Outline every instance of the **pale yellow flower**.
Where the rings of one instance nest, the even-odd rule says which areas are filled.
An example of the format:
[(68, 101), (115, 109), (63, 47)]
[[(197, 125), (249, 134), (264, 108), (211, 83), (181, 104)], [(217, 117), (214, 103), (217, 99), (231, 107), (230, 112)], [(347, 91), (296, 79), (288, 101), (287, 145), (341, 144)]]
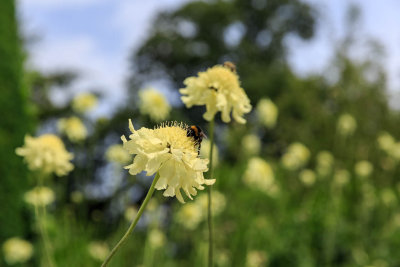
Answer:
[(158, 248), (163, 247), (166, 241), (166, 238), (163, 232), (157, 229), (152, 229), (149, 233), (148, 238), (149, 244), (154, 248)]
[(334, 158), (332, 154), (328, 151), (321, 151), (317, 154), (316, 158), (317, 166), (317, 171), (319, 175), (324, 176), (328, 175), (332, 170), (334, 162)]
[(267, 255), (264, 251), (260, 251), (252, 250), (254, 251), (250, 251), (247, 253), (246, 262), (246, 267), (257, 267), (266, 266), (267, 260)]
[(283, 155), (281, 160), (284, 167), (290, 170), (296, 170), (302, 167), (307, 164), (308, 161), (310, 156), (310, 152), (307, 147), (300, 143), (296, 142), (297, 143), (292, 143), (288, 148), (285, 154)]
[[(201, 158), (209, 159), (210, 147), (210, 141), (206, 139), (204, 140), (203, 140), (201, 144), (200, 155)], [(218, 156), (219, 158), (218, 148), (214, 142), (213, 155), (213, 166), (214, 166), (218, 165)]]
[(176, 215), (176, 219), (178, 223), (182, 225), (186, 228), (190, 230), (193, 230), (197, 228), (197, 227), (204, 218), (205, 214), (204, 213), (205, 209), (202, 208), (202, 206), (195, 202), (191, 202), (184, 205), (180, 207)]
[(399, 161), (400, 159), (400, 142), (395, 142), (390, 148), (387, 152), (394, 160)]
[[(226, 199), (224, 195), (218, 191), (214, 190), (213, 189), (212, 195), (212, 199), (211, 206), (212, 214), (213, 216), (217, 216), (225, 209), (226, 203)], [(208, 195), (206, 194), (202, 194), (194, 201), (200, 205), (202, 210), (206, 210), (208, 206)]]
[(276, 105), (269, 99), (263, 98), (258, 103), (256, 108), (258, 117), (258, 119), (265, 127), (269, 128), (273, 128), (276, 124), (277, 119), (278, 115), (278, 109)]
[(72, 107), (74, 111), (79, 113), (83, 113), (90, 110), (95, 107), (98, 103), (98, 100), (96, 96), (90, 93), (81, 93), (74, 98), (72, 103)]
[(351, 176), (350, 172), (345, 169), (338, 169), (340, 170), (336, 170), (333, 177), (334, 184), (339, 185), (337, 186), (342, 186), (346, 184), (350, 181)]
[(73, 116), (69, 118), (63, 118), (59, 120), (57, 125), (58, 129), (61, 133), (66, 135), (71, 142), (75, 142), (76, 143), (84, 140), (87, 136), (87, 130), (85, 126), (81, 120), (77, 117)]
[(249, 160), (248, 165), (243, 177), (243, 182), (253, 189), (259, 190), (265, 193), (269, 194), (274, 193), (275, 187), (275, 179), (273, 171), (270, 165), (264, 160), (258, 157), (254, 157)]
[(396, 142), (392, 135), (386, 132), (382, 132), (378, 137), (377, 140), (379, 148), (384, 151), (388, 153), (390, 153), (390, 151), (395, 144)]
[(371, 175), (373, 171), (373, 166), (369, 161), (363, 160), (356, 163), (354, 169), (356, 174), (361, 177), (367, 177)]
[(124, 148), (128, 150), (130, 154), (136, 155), (132, 164), (125, 167), (132, 176), (146, 170), (146, 175), (150, 176), (158, 172), (160, 177), (155, 186), (157, 190), (165, 190), (163, 195), (171, 197), (176, 196), (181, 203), (185, 203), (180, 190), (182, 189), (190, 199), (197, 194), (196, 189), (200, 190), (204, 189), (203, 185), (210, 185), (214, 183), (216, 179), (204, 179), (203, 173), (207, 171), (208, 159), (202, 159), (198, 157), (198, 149), (193, 138), (187, 136), (187, 126), (178, 123), (164, 124), (154, 130), (145, 128), (135, 130), (131, 121), (129, 121), (131, 133), (129, 142), (123, 135), (122, 138)]
[(3, 249), (4, 259), (7, 263), (11, 265), (19, 263), (23, 263), (27, 261), (32, 257), (33, 253), (33, 247), (31, 243), (25, 240), (21, 239), (17, 237), (14, 237), (9, 239), (4, 242), (2, 247)]
[(314, 184), (316, 180), (316, 177), (315, 172), (309, 169), (305, 169), (300, 172), (299, 177), (302, 183), (307, 186), (310, 186)]
[(242, 138), (242, 142), (241, 143), (243, 150), (243, 151), (246, 155), (250, 155), (252, 156), (257, 155), (260, 153), (261, 147), (261, 141), (259, 137), (257, 135), (253, 134), (248, 134)]
[(129, 221), (130, 222), (136, 217), (138, 210), (135, 206), (131, 206), (127, 207), (124, 213), (124, 216), (125, 220)]
[(108, 246), (106, 243), (99, 241), (93, 241), (89, 243), (88, 248), (89, 255), (94, 259), (100, 261), (100, 262), (105, 260), (108, 255), (110, 251)]
[(239, 123), (243, 124), (247, 121), (243, 117), (244, 114), (250, 112), (252, 107), (248, 98), (244, 90), (240, 87), (240, 83), (237, 74), (228, 68), (220, 65), (217, 65), (208, 69), (204, 72), (199, 72), (197, 77), (189, 77), (184, 80), (184, 84), (186, 87), (179, 90), (183, 96), (181, 98), (184, 104), (189, 108), (195, 105), (206, 105), (206, 113), (202, 115), (207, 121), (211, 121), (219, 110), (221, 114), (222, 121), (226, 123), (230, 122), (231, 118), (230, 116), (231, 112), (234, 119)]
[(25, 193), (24, 196), (24, 200), (28, 203), (34, 205), (39, 205), (43, 206), (48, 205), (54, 202), (55, 198), (55, 196), (54, 192), (51, 188), (45, 187), (36, 187), (31, 190)]
[(349, 114), (345, 113), (340, 116), (337, 122), (337, 129), (339, 134), (343, 136), (349, 136), (353, 134), (357, 127), (357, 122), (353, 116)]
[(48, 174), (54, 172), (56, 175), (61, 176), (68, 174), (72, 170), (74, 166), (69, 162), (74, 156), (66, 150), (64, 145), (60, 138), (52, 134), (46, 134), (35, 138), (28, 135), (25, 136), (25, 142), (24, 146), (16, 149), (16, 155), (23, 156), (28, 165), (28, 168), (33, 171), (41, 171)]
[(158, 91), (152, 88), (147, 88), (139, 92), (140, 104), (140, 111), (142, 114), (149, 115), (152, 120), (157, 122), (162, 121), (168, 118), (171, 108), (171, 107), (164, 95)]
[(122, 145), (118, 144), (117, 144), (109, 147), (106, 152), (106, 157), (109, 162), (113, 162), (119, 164), (124, 165), (130, 162), (132, 159), (131, 155), (130, 155), (126, 149), (124, 149)]

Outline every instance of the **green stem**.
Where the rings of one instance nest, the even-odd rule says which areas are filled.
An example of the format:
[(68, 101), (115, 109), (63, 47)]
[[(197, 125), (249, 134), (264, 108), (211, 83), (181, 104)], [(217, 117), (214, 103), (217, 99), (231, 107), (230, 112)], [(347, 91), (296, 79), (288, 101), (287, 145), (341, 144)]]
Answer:
[(155, 189), (155, 186), (160, 177), (158, 172), (157, 173), (146, 196), (135, 218), (124, 235), (121, 239), (112, 250), (106, 259), (101, 266), (102, 267), (103, 267), (107, 266), (111, 259), (118, 250), (127, 239), (134, 229), (138, 222), (141, 217), (144, 210), (152, 196)]
[[(211, 208), (212, 202), (212, 185), (208, 186), (208, 219), (209, 241), (208, 262), (208, 266), (211, 267), (213, 266), (213, 227), (212, 212)], [(209, 156), (210, 160), (209, 177), (209, 178), (213, 178), (213, 158), (214, 136), (214, 120), (213, 118), (210, 122), (209, 126), (210, 146), (210, 152)]]

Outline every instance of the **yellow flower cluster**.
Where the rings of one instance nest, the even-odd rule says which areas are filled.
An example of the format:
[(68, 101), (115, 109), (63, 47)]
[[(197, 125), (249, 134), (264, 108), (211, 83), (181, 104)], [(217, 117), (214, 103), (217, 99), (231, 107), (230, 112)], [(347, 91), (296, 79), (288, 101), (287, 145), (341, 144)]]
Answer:
[(73, 99), (72, 106), (72, 107), (74, 111), (79, 113), (83, 113), (90, 110), (96, 106), (98, 102), (98, 100), (96, 96), (90, 93), (81, 93)]
[(243, 176), (243, 180), (245, 184), (254, 189), (259, 190), (265, 193), (270, 195), (274, 195), (278, 189), (275, 180), (274, 174), (272, 169), (270, 165), (266, 161), (258, 157), (254, 157), (249, 160), (247, 168)]
[(361, 160), (363, 161), (358, 161), (355, 165), (354, 170), (356, 174), (360, 177), (367, 177), (371, 175), (373, 171), (373, 166), (370, 162), (366, 160)]
[(307, 164), (308, 161), (310, 156), (310, 152), (307, 147), (300, 143), (297, 142), (292, 144), (288, 147), (287, 152), (283, 155), (281, 160), (284, 167), (289, 170), (296, 170), (302, 167)]
[(180, 190), (182, 189), (190, 199), (197, 194), (196, 189), (200, 190), (204, 189), (203, 185), (210, 185), (214, 183), (216, 179), (204, 179), (203, 173), (207, 171), (208, 160), (199, 158), (196, 144), (193, 138), (187, 136), (187, 126), (178, 123), (162, 124), (159, 128), (153, 129), (142, 128), (138, 130), (135, 130), (131, 121), (129, 121), (129, 126), (132, 133), (129, 137), (129, 142), (124, 135), (121, 137), (124, 147), (131, 154), (136, 155), (132, 164), (125, 167), (132, 176), (146, 170), (146, 175), (150, 176), (158, 172), (160, 177), (155, 186), (156, 189), (161, 190), (165, 189), (164, 196), (172, 197), (176, 195), (177, 199), (184, 204), (184, 200)]
[(87, 130), (85, 126), (81, 120), (77, 117), (73, 116), (69, 118), (63, 118), (58, 121), (58, 129), (61, 133), (66, 135), (71, 142), (75, 142), (76, 143), (84, 140), (87, 136)]
[(2, 247), (3, 248), (4, 260), (10, 265), (11, 265), (19, 263), (23, 263), (27, 261), (32, 257), (33, 253), (33, 247), (31, 243), (25, 240), (21, 239), (17, 237), (13, 237), (5, 241)]
[(251, 112), (251, 106), (250, 101), (244, 91), (240, 86), (238, 75), (229, 68), (221, 65), (217, 65), (208, 69), (204, 72), (199, 72), (197, 77), (190, 77), (185, 79), (184, 82), (185, 88), (180, 89), (180, 93), (183, 95), (181, 98), (184, 104), (189, 108), (195, 105), (206, 105), (206, 113), (202, 116), (208, 121), (212, 121), (217, 111), (221, 112), (222, 121), (226, 123), (230, 122), (231, 118), (230, 116), (231, 112), (234, 119), (239, 123), (243, 124), (247, 121), (243, 118), (243, 114)]
[(54, 192), (51, 188), (45, 187), (36, 187), (31, 190), (25, 193), (24, 196), (24, 200), (28, 203), (35, 206), (39, 205), (41, 206), (45, 206), (50, 204), (55, 201), (55, 196)]
[(131, 161), (131, 157), (127, 150), (123, 148), (123, 146), (119, 144), (117, 144), (109, 147), (106, 152), (106, 159), (110, 162), (112, 162), (123, 165), (127, 164)]
[[(201, 144), (200, 155), (201, 157), (206, 159), (210, 159), (209, 155), (210, 153), (210, 141), (206, 139), (207, 140), (203, 140)], [(219, 155), (217, 146), (216, 146), (214, 142), (213, 153), (213, 166), (217, 166), (218, 164), (218, 159)]]
[(140, 104), (140, 111), (142, 114), (149, 115), (152, 120), (157, 122), (162, 121), (168, 118), (171, 108), (171, 107), (164, 95), (158, 91), (152, 88), (147, 88), (139, 92)]
[(254, 156), (259, 154), (261, 149), (261, 141), (259, 137), (257, 135), (253, 134), (246, 134), (248, 135), (244, 136), (241, 143), (243, 150), (244, 153), (249, 156)]
[(274, 103), (269, 99), (262, 98), (258, 103), (256, 108), (258, 117), (258, 119), (265, 127), (269, 128), (273, 128), (276, 124), (277, 119), (278, 115), (278, 109)]
[(348, 136), (352, 135), (355, 131), (357, 127), (357, 122), (353, 116), (349, 114), (345, 113), (340, 116), (337, 122), (337, 130), (340, 135), (344, 136)]
[(66, 150), (64, 145), (60, 138), (52, 134), (46, 134), (35, 138), (30, 136), (29, 135), (25, 136), (25, 142), (24, 146), (16, 149), (16, 155), (23, 156), (28, 165), (28, 169), (35, 171), (40, 171), (49, 174), (54, 172), (56, 175), (61, 176), (68, 174), (73, 168), (73, 165), (69, 162), (74, 156)]

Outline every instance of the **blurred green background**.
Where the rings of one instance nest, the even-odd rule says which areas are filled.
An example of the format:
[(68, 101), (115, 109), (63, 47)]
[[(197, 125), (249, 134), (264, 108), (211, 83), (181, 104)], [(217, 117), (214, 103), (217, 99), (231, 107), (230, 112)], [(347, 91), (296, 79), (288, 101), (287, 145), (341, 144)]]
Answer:
[[(2, 247), (0, 266), (49, 266), (32, 205), (23, 200), (25, 193), (37, 185), (35, 176), (15, 153), (15, 149), (23, 145), (25, 135), (38, 136), (45, 133), (54, 133), (62, 137), (68, 151), (74, 154), (74, 170), (64, 177), (51, 177), (45, 182), (55, 193), (55, 200), (45, 207), (47, 212), (43, 220), (56, 266), (99, 266), (107, 253), (125, 232), (153, 179), (142, 174), (130, 176), (121, 163), (117, 163), (106, 153), (111, 145), (121, 144), (120, 135), (129, 135), (128, 118), (132, 118), (135, 128), (146, 127), (151, 128), (159, 122), (141, 109), (140, 91), (150, 85), (160, 91), (172, 107), (166, 119), (199, 125), (207, 132), (209, 126), (202, 117), (205, 107), (185, 108), (180, 101), (178, 89), (184, 87), (183, 80), (224, 61), (234, 61), (243, 87), (251, 101), (254, 110), (245, 116), (247, 124), (223, 123), (217, 114), (216, 137), (218, 163), (215, 169), (215, 266), (400, 266), (400, 233), (399, 176), (400, 143), (396, 140), (400, 135), (398, 103), (388, 97), (395, 88), (389, 88), (387, 68), (382, 60), (386, 52), (379, 41), (358, 32), (363, 15), (359, 6), (347, 4), (342, 21), (346, 31), (328, 47), (332, 56), (324, 69), (307, 75), (299, 75), (289, 62), (291, 50), (297, 50), (287, 44), (289, 37), (311, 42), (325, 22), (324, 15), (315, 3), (296, 0), (278, 0), (184, 1), (177, 6), (159, 11), (132, 49), (128, 38), (124, 47), (129, 55), (124, 66), (109, 65), (125, 80), (122, 92), (111, 88), (96, 88), (102, 73), (89, 74), (81, 69), (53, 67), (40, 68), (31, 63), (31, 58), (57, 56), (57, 52), (81, 61), (79, 50), (43, 50), (32, 56), (30, 47), (39, 41), (41, 33), (29, 28), (29, 20), (24, 20), (16, 1), (0, 1), (0, 155), (0, 243)], [(207, 229), (204, 204), (205, 192), (183, 204), (156, 191), (148, 208), (128, 242), (112, 261), (110, 266), (207, 266)], [(8, 261), (5, 241), (16, 236), (33, 244), (33, 254), (20, 262)], [(83, 138), (72, 138), (60, 130), (59, 119), (77, 116), (87, 130)], [(72, 31), (78, 25), (99, 35), (103, 25), (73, 21), (73, 8), (69, 17), (52, 17), (56, 24)], [(72, 103), (82, 91), (94, 93), (100, 104), (88, 112), (80, 112)], [(258, 102), (262, 99), (271, 99), (278, 111), (276, 124), (263, 123), (272, 111), (263, 112)], [(101, 18), (108, 10), (100, 8), (75, 11), (78, 17), (94, 12)], [(113, 43), (113, 32), (107, 29), (108, 42)], [(124, 26), (133, 29), (145, 27), (139, 24)], [(109, 64), (95, 60), (86, 65)], [(304, 64), (316, 62), (312, 55)], [(94, 83), (81, 82), (82, 75)], [(115, 91), (118, 97), (110, 100)], [(49, 17), (57, 15), (46, 11)]]

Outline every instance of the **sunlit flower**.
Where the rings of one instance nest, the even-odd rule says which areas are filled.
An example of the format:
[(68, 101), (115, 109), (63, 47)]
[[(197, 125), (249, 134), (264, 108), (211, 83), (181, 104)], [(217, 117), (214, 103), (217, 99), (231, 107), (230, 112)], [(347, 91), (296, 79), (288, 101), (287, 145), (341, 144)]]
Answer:
[(332, 154), (328, 151), (321, 151), (317, 154), (316, 158), (317, 166), (316, 168), (319, 175), (324, 176), (328, 175), (332, 170), (334, 162), (334, 158)]
[(288, 148), (286, 152), (282, 157), (282, 163), (284, 167), (290, 170), (296, 170), (307, 164), (308, 161), (310, 156), (310, 152), (307, 147), (300, 143), (296, 142), (296, 143), (291, 144)]
[(190, 199), (197, 194), (196, 189), (200, 190), (204, 189), (203, 185), (210, 185), (214, 183), (216, 179), (204, 179), (203, 173), (207, 171), (208, 159), (202, 159), (198, 157), (198, 149), (193, 138), (187, 136), (187, 126), (179, 123), (162, 124), (161, 126), (153, 130), (152, 129), (142, 128), (136, 131), (131, 121), (129, 121), (131, 133), (129, 142), (123, 135), (122, 138), (124, 148), (128, 150), (130, 154), (136, 154), (132, 164), (125, 167), (132, 176), (146, 170), (146, 175), (150, 176), (158, 172), (160, 177), (155, 186), (156, 189), (161, 190), (165, 189), (164, 196), (172, 197), (176, 195), (177, 199), (184, 204), (184, 200), (180, 190), (182, 189)]
[(99, 241), (93, 241), (89, 243), (88, 247), (88, 251), (91, 257), (96, 260), (100, 261), (104, 261), (108, 255), (110, 251), (108, 246), (106, 243)]
[(109, 162), (112, 162), (123, 165), (127, 164), (132, 160), (131, 156), (126, 149), (124, 149), (122, 145), (118, 144), (117, 144), (109, 147), (106, 152), (106, 157)]
[(250, 251), (247, 253), (246, 262), (246, 267), (255, 267), (266, 266), (267, 260), (267, 256), (265, 252), (264, 251), (260, 251), (252, 250), (254, 251)]
[(380, 149), (388, 153), (390, 153), (389, 152), (395, 144), (396, 142), (392, 135), (386, 132), (384, 132), (380, 134), (377, 139), (378, 145)]
[(258, 117), (258, 119), (265, 127), (269, 128), (273, 128), (276, 124), (277, 119), (278, 115), (278, 109), (276, 105), (269, 99), (264, 98), (259, 101), (256, 108)]
[(253, 155), (251, 156), (257, 155), (260, 153), (261, 147), (261, 141), (259, 137), (257, 135), (253, 134), (249, 134), (245, 136), (242, 139), (241, 146), (242, 144), (243, 152), (247, 155)]
[(129, 221), (130, 223), (136, 216), (138, 211), (136, 207), (134, 206), (130, 206), (128, 207), (127, 207), (124, 213), (124, 216), (125, 220)]
[(79, 113), (83, 113), (90, 110), (96, 106), (98, 102), (98, 100), (96, 96), (90, 93), (81, 93), (74, 98), (72, 103), (72, 107), (74, 111)]
[(248, 166), (244, 174), (243, 179), (244, 183), (250, 187), (268, 194), (274, 194), (277, 189), (275, 183), (275, 179), (273, 171), (270, 165), (264, 160), (258, 157), (254, 157), (249, 160)]
[(51, 204), (55, 200), (55, 196), (54, 192), (51, 188), (45, 187), (36, 187), (31, 190), (25, 193), (24, 196), (24, 200), (28, 203), (34, 205), (41, 205), (43, 206)]
[(46, 134), (35, 138), (28, 135), (25, 138), (25, 142), (24, 146), (16, 149), (16, 155), (23, 156), (28, 165), (28, 169), (35, 171), (37, 170), (46, 173), (54, 173), (59, 176), (62, 176), (67, 174), (73, 169), (73, 165), (69, 162), (74, 156), (66, 150), (64, 145), (60, 138), (54, 135), (50, 134)]
[(206, 105), (206, 112), (203, 116), (207, 121), (211, 121), (219, 110), (220, 110), (222, 121), (226, 123), (230, 122), (231, 118), (230, 116), (231, 112), (234, 119), (239, 123), (243, 124), (247, 121), (243, 118), (243, 114), (250, 112), (252, 107), (246, 94), (240, 86), (238, 75), (229, 68), (221, 65), (217, 65), (208, 69), (204, 72), (199, 72), (197, 77), (189, 77), (184, 80), (184, 84), (186, 87), (179, 90), (183, 96), (181, 98), (183, 102), (189, 108), (195, 105)]
[(345, 169), (339, 169), (334, 172), (333, 180), (334, 184), (339, 185), (337, 186), (342, 186), (348, 183), (350, 180), (351, 175), (350, 172)]
[(196, 229), (199, 224), (203, 219), (205, 215), (204, 214), (205, 209), (202, 208), (199, 204), (195, 202), (191, 202), (184, 205), (180, 207), (176, 215), (176, 219), (178, 223), (182, 225), (186, 228), (190, 230), (192, 230)]
[(152, 229), (149, 233), (148, 238), (149, 244), (154, 248), (158, 248), (162, 247), (165, 243), (166, 242), (166, 238), (163, 232), (157, 229)]
[(370, 176), (373, 171), (373, 166), (369, 161), (363, 160), (356, 163), (354, 169), (356, 174), (361, 177), (366, 177)]
[[(218, 191), (214, 190), (213, 189), (212, 196), (211, 208), (213, 216), (217, 216), (225, 209), (226, 203), (226, 199), (224, 195)], [(202, 194), (194, 201), (200, 205), (202, 210), (206, 210), (208, 205), (208, 198), (207, 194)]]
[(171, 107), (164, 95), (158, 91), (152, 88), (147, 88), (139, 92), (140, 104), (140, 112), (143, 114), (149, 115), (152, 120), (158, 122), (167, 119), (169, 115)]
[(85, 126), (81, 120), (77, 117), (73, 116), (69, 118), (63, 118), (58, 121), (58, 130), (62, 133), (66, 135), (71, 142), (79, 142), (84, 140), (87, 136), (87, 130)]
[[(201, 158), (209, 159), (210, 147), (210, 141), (206, 139), (204, 140), (203, 140), (201, 144), (200, 155)], [(213, 166), (216, 166), (218, 163), (218, 156), (219, 158), (218, 148), (214, 142), (213, 155)]]
[(305, 169), (301, 171), (299, 175), (300, 180), (304, 185), (309, 186), (313, 185), (315, 183), (316, 179), (316, 177), (315, 172), (309, 169)]
[(4, 242), (2, 247), (3, 249), (4, 259), (7, 263), (11, 265), (19, 263), (23, 263), (27, 261), (32, 257), (33, 251), (33, 247), (31, 243), (25, 240), (21, 239), (17, 237), (14, 237), (9, 239)]
[(352, 115), (345, 113), (340, 116), (337, 122), (337, 129), (339, 134), (343, 136), (348, 136), (353, 134), (357, 127), (357, 123), (355, 119)]

